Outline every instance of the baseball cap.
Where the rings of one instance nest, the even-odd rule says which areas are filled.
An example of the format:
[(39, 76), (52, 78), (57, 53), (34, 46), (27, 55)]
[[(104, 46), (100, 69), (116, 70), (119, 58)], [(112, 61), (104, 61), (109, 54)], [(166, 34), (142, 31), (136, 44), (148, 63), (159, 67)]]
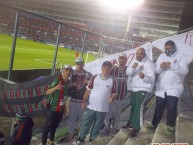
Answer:
[(21, 119), (27, 117), (25, 113), (21, 112), (17, 112), (16, 114), (16, 118), (20, 120)]
[(72, 66), (68, 64), (67, 64), (63, 66), (63, 69), (72, 69)]
[(112, 67), (112, 64), (108, 61), (104, 61), (106, 62), (103, 62), (102, 66), (107, 66)]
[(119, 56), (119, 57), (123, 57), (127, 59), (127, 55), (125, 53), (121, 53)]
[(77, 57), (75, 61), (75, 63), (84, 63), (84, 59), (81, 57)]

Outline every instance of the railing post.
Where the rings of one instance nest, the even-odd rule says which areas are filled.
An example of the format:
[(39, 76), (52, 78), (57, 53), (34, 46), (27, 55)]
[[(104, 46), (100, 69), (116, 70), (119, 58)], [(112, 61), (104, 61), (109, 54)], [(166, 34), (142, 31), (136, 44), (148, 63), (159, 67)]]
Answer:
[(53, 75), (55, 71), (56, 63), (57, 56), (59, 43), (60, 37), (61, 28), (61, 24), (59, 24), (58, 31), (57, 39), (56, 44), (54, 57), (52, 65), (52, 70), (51, 75)]
[(12, 79), (11, 78), (11, 75), (13, 68), (14, 59), (15, 53), (16, 40), (17, 36), (18, 23), (19, 19), (19, 11), (17, 11), (16, 14), (15, 22), (14, 29), (13, 37), (12, 44), (12, 48), (11, 52), (10, 61), (8, 75), (8, 80)]
[(82, 53), (81, 55), (83, 59), (84, 52), (84, 48), (85, 46), (87, 33), (85, 32), (83, 40), (82, 51), (81, 49)]

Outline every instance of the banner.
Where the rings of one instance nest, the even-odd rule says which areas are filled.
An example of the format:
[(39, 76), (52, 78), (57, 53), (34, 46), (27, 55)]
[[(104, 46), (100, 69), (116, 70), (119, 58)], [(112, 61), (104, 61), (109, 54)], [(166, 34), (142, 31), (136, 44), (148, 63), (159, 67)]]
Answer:
[[(137, 49), (130, 49), (132, 50), (125, 51), (123, 52), (110, 55), (107, 56), (96, 60), (91, 62), (86, 63), (84, 68), (93, 75), (101, 73), (101, 67), (104, 61), (108, 61), (112, 62), (113, 61), (118, 62), (119, 55), (122, 53), (125, 53), (127, 56), (127, 65), (132, 62), (132, 61), (136, 59), (136, 58), (135, 54)], [(145, 50), (147, 57), (151, 59), (152, 61), (152, 49), (150, 41), (149, 43), (147, 43), (139, 47), (143, 47)]]
[(55, 76), (43, 77), (39, 78), (35, 80), (25, 83), (19, 83), (14, 84), (9, 82), (2, 79), (0, 79), (0, 116), (11, 117), (15, 117), (15, 113), (21, 111), (25, 112), (28, 116), (33, 117), (43, 116), (46, 115), (46, 110), (44, 106), (45, 100), (47, 96), (44, 95), (48, 87), (57, 76), (58, 75), (53, 75)]
[(189, 31), (181, 34), (175, 35), (168, 37), (167, 37), (160, 39), (157, 40), (152, 42), (152, 47), (155, 47), (161, 50), (162, 51), (164, 51), (164, 45), (168, 40), (172, 40), (174, 41), (178, 52), (186, 57), (188, 63), (192, 62), (193, 58), (193, 30), (191, 31)]

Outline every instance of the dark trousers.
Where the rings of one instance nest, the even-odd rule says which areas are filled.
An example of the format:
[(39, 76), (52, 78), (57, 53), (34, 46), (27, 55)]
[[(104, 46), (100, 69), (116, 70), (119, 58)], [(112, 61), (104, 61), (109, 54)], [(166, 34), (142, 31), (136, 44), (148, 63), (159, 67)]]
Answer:
[(50, 133), (50, 136), (49, 137), (52, 142), (54, 139), (56, 130), (62, 120), (62, 119), (64, 112), (65, 111), (58, 112), (50, 110), (49, 110), (46, 122), (43, 130), (42, 139), (42, 144), (45, 145), (46, 145), (48, 136), (48, 133)]
[(153, 120), (152, 121), (152, 126), (153, 124), (156, 129), (162, 117), (163, 113), (165, 109), (165, 107), (167, 108), (167, 112), (166, 125), (169, 126), (174, 127), (175, 125), (176, 118), (177, 114), (177, 106), (178, 98), (174, 96), (167, 96), (166, 92), (165, 94), (165, 98), (162, 98), (157, 96), (156, 99), (156, 106)]

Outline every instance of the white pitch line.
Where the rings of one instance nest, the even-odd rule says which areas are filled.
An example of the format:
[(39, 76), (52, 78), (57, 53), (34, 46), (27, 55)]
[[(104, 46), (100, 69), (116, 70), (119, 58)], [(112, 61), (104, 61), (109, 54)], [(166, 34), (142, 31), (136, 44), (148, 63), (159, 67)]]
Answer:
[[(46, 61), (43, 60), (54, 60), (52, 59), (33, 59), (36, 61), (48, 64), (53, 64), (51, 63), (50, 63)], [(66, 59), (56, 59), (59, 60), (64, 60), (73, 61), (74, 63), (74, 60)]]
[(53, 64), (45, 61), (43, 61), (40, 59), (33, 59), (36, 61), (48, 64)]
[[(74, 61), (76, 60), (66, 59), (56, 59), (59, 60), (66, 60), (70, 61)], [(52, 59), (36, 59), (39, 60), (54, 60)]]
[[(33, 51), (46, 52), (54, 52), (54, 50), (47, 50), (33, 49), (28, 49), (25, 47), (17, 47), (16, 45), (16, 50), (19, 49), (24, 49), (26, 52), (26, 50), (29, 51)], [(6, 46), (0, 45), (0, 47), (6, 48), (10, 48), (11, 50), (12, 46)]]

